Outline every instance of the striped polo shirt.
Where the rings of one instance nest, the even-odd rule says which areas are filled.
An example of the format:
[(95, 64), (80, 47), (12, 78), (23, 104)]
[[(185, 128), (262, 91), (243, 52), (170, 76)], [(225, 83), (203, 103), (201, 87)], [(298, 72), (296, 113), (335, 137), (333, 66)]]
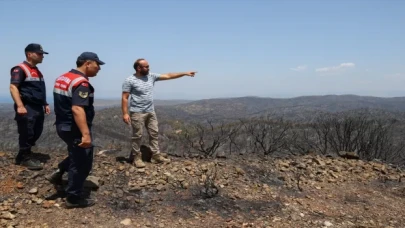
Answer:
[(122, 92), (130, 92), (130, 99), (129, 110), (130, 112), (145, 113), (154, 111), (153, 96), (153, 89), (155, 82), (159, 80), (160, 74), (154, 73), (149, 73), (147, 76), (139, 77), (132, 75), (126, 78), (122, 86)]

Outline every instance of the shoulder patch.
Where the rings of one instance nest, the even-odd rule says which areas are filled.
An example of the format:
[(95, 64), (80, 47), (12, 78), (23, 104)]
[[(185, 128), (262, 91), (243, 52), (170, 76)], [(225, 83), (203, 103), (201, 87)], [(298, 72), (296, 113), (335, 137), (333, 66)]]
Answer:
[(79, 94), (78, 95), (83, 98), (87, 98), (88, 96), (88, 92), (85, 92), (79, 91)]

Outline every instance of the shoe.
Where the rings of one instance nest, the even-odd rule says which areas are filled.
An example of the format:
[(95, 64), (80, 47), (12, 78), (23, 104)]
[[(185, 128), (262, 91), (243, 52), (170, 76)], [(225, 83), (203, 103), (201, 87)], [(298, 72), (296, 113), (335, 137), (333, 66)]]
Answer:
[(25, 160), (27, 160), (31, 158), (32, 154), (33, 153), (29, 150), (22, 150), (20, 149), (17, 154), (15, 158), (15, 165), (19, 165)]
[(63, 189), (59, 190), (59, 188), (57, 191), (52, 194), (48, 195), (45, 196), (45, 200), (57, 200), (59, 198), (66, 198), (67, 194), (65, 190)]
[(69, 200), (66, 200), (65, 205), (65, 206), (67, 209), (78, 208), (83, 208), (93, 206), (95, 203), (96, 202), (92, 199), (81, 199), (74, 202), (69, 202)]
[(141, 154), (138, 153), (134, 158), (134, 162), (133, 162), (136, 168), (142, 168), (146, 167), (145, 163), (142, 161), (142, 157)]
[(38, 160), (29, 158), (27, 159), (16, 159), (15, 164), (18, 165), (23, 166), (30, 170), (42, 170), (43, 168), (42, 164)]
[(172, 160), (163, 157), (159, 152), (158, 154), (156, 154), (152, 155), (152, 162), (157, 163), (168, 163)]
[(62, 177), (64, 173), (65, 172), (63, 172), (58, 169), (58, 170), (51, 174), (45, 177), (45, 179), (49, 181), (51, 184), (58, 185), (62, 185), (63, 181), (62, 182)]

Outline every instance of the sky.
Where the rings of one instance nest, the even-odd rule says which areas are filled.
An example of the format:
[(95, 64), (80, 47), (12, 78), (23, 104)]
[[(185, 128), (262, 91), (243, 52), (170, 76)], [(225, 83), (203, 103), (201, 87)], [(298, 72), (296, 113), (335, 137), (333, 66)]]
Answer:
[(0, 0), (0, 68), (3, 75), (0, 79), (0, 96), (11, 100), (9, 90), (10, 68), (24, 60), (24, 47), (30, 43), (40, 43), (49, 54), (38, 67), (46, 78), (47, 94), (51, 98), (54, 79), (75, 67), (76, 58), (84, 51), (96, 52), (105, 63), (96, 77), (89, 80), (95, 88), (95, 98), (120, 98), (123, 81), (133, 73), (133, 63), (138, 58), (148, 59), (152, 72), (159, 73), (198, 71), (195, 77), (184, 77), (168, 81), (155, 82), (155, 99), (201, 99), (248, 96), (283, 98), (311, 95), (348, 94), (388, 97), (405, 96), (405, 1), (395, 0), (199, 0), (150, 0), (146, 1), (134, 0), (68, 0)]

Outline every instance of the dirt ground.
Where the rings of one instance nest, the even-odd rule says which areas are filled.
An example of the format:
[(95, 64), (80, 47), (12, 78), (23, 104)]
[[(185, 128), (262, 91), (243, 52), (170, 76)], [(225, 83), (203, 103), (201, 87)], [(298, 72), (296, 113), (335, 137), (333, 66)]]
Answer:
[(285, 158), (246, 156), (222, 159), (181, 158), (171, 157), (172, 162), (168, 164), (156, 164), (148, 163), (146, 169), (138, 169), (123, 161), (117, 152), (103, 151), (96, 153), (92, 176), (86, 183), (86, 190), (91, 192), (90, 196), (96, 200), (96, 205), (89, 208), (65, 210), (63, 194), (45, 180), (44, 176), (52, 172), (63, 157), (61, 154), (37, 154), (44, 161), (45, 169), (40, 171), (29, 171), (13, 164), (14, 153), (0, 152), (0, 223), (3, 227), (168, 227), (337, 227), (405, 227), (405, 193), (402, 179), (405, 175), (402, 170), (382, 163), (309, 155)]

